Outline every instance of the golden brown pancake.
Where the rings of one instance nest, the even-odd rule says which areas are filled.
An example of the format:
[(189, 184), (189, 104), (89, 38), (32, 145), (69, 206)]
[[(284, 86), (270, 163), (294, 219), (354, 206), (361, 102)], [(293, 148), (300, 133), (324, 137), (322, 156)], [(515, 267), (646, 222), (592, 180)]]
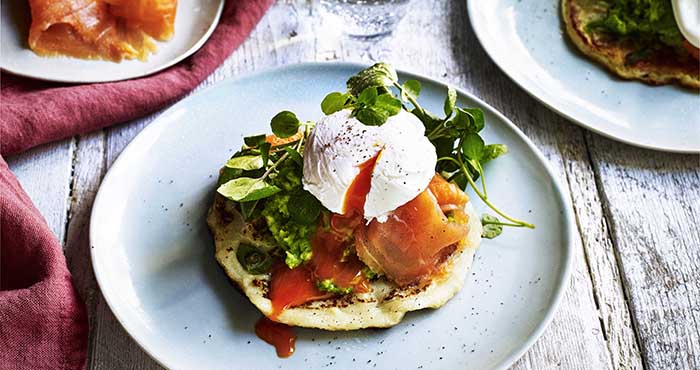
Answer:
[(562, 0), (561, 6), (563, 18), (567, 33), (576, 46), (585, 54), (598, 62), (614, 73), (623, 78), (640, 80), (653, 85), (676, 83), (689, 88), (700, 89), (700, 62), (689, 55), (680, 55), (670, 47), (662, 48), (653, 52), (648, 58), (629, 63), (626, 57), (637, 49), (630, 41), (618, 40), (613, 40), (601, 34), (586, 32), (585, 28), (590, 22), (605, 17), (606, 10), (599, 0)]
[[(401, 321), (406, 312), (428, 308), (437, 308), (443, 305), (461, 289), (473, 260), (474, 254), (480, 243), (482, 228), (479, 218), (471, 204), (467, 203), (465, 210), (469, 218), (468, 224), (469, 232), (444, 263), (442, 270), (428, 282), (420, 286), (412, 285), (401, 288), (381, 277), (371, 282), (371, 288), (367, 293), (353, 294), (309, 302), (300, 306), (285, 309), (275, 320), (288, 325), (333, 330), (352, 330), (373, 327), (389, 327), (395, 325)], [(214, 238), (216, 250), (215, 257), (230, 278), (265, 316), (272, 314), (272, 305), (268, 297), (269, 274), (254, 275), (246, 271), (235, 256), (241, 242), (254, 245), (261, 249), (268, 251), (276, 247), (265, 235), (264, 222), (258, 225), (245, 222), (233, 203), (216, 194), (214, 202), (209, 211), (207, 222)]]

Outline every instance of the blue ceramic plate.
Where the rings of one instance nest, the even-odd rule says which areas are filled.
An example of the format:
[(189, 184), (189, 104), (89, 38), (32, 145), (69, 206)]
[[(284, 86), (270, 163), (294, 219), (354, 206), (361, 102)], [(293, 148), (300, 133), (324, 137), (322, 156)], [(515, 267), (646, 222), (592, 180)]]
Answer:
[(601, 66), (581, 54), (567, 38), (560, 15), (559, 0), (524, 1), (520, 0), (492, 0), (488, 1), (467, 1), (469, 16), (474, 30), (483, 47), (497, 65), (514, 81), (533, 96), (563, 116), (584, 127), (603, 135), (632, 145), (659, 150), (677, 152), (700, 153), (700, 94), (691, 90), (675, 86), (650, 86), (638, 81), (628, 81), (615, 77)]
[[(345, 90), (345, 80), (364, 66), (351, 64), (301, 64), (259, 73), (223, 83), (193, 95), (174, 105), (146, 128), (126, 148), (105, 177), (94, 204), (90, 235), (95, 276), (110, 307), (125, 329), (155, 359), (168, 368), (189, 369), (288, 369), (373, 367), (387, 369), (443, 368), (448, 369), (501, 369), (514, 362), (537, 338), (551, 319), (568, 279), (572, 250), (572, 214), (569, 205), (550, 169), (533, 144), (506, 118), (476, 98), (460, 91), (458, 104), (483, 108), (488, 123), (484, 134), (488, 142), (507, 143), (511, 153), (487, 165), (489, 195), (511, 213), (536, 223), (536, 230), (510, 229), (497, 239), (484, 241), (463, 290), (441, 309), (409, 313), (401, 324), (389, 329), (336, 332), (300, 329), (296, 353), (289, 359), (276, 358), (274, 349), (255, 336), (253, 326), (260, 313), (235, 289), (214, 259), (214, 246), (205, 223), (205, 215), (212, 199), (219, 167), (241, 146), (243, 136), (268, 131), (270, 117), (282, 110), (292, 110), (304, 121), (321, 117), (320, 102), (329, 91)], [(430, 110), (441, 111), (446, 88), (442, 83), (402, 72), (400, 78), (417, 78), (423, 85), (420, 102)], [(483, 211), (485, 207), (475, 199), (476, 206)]]

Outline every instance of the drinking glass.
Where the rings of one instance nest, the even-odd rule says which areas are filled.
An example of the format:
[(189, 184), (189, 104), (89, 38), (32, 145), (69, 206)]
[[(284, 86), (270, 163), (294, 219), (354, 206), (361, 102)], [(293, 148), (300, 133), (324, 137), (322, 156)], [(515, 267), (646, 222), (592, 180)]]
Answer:
[(406, 13), (410, 0), (320, 0), (321, 8), (328, 15), (334, 18), (345, 33), (353, 37), (362, 38), (371, 38), (378, 37), (390, 34)]

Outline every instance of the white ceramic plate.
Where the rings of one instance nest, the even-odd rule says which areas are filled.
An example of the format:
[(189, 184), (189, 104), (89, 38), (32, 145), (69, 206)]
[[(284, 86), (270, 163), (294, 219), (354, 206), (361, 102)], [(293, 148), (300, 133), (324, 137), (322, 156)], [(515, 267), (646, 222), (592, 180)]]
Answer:
[(700, 153), (700, 95), (690, 90), (674, 86), (653, 87), (638, 81), (628, 81), (620, 79), (607, 72), (603, 67), (585, 57), (568, 41), (560, 15), (559, 0), (524, 1), (520, 0), (503, 0), (477, 1), (467, 1), (470, 20), (474, 30), (483, 47), (497, 65), (514, 81), (529, 93), (555, 111), (586, 128), (616, 140), (641, 147), (667, 151)]
[(157, 42), (158, 51), (145, 62), (135, 60), (123, 61), (119, 63), (87, 60), (65, 57), (41, 57), (32, 52), (27, 43), (31, 18), (27, 1), (3, 1), (0, 28), (1, 34), (0, 59), (0, 68), (14, 74), (43, 80), (72, 83), (89, 83), (115, 81), (135, 78), (151, 74), (171, 66), (197, 51), (211, 35), (217, 24), (223, 8), (224, 0), (179, 0), (175, 24), (175, 32), (173, 38), (165, 42)]
[[(281, 110), (291, 109), (303, 120), (320, 118), (320, 102), (328, 92), (345, 89), (345, 80), (363, 67), (351, 64), (303, 64), (276, 69), (223, 83), (180, 101), (143, 130), (124, 151), (106, 175), (94, 203), (90, 235), (94, 272), (107, 302), (123, 326), (147, 352), (166, 367), (178, 369), (314, 369), (329, 365), (340, 370), (358, 366), (385, 369), (458, 369), (501, 369), (512, 363), (535, 341), (550, 320), (569, 278), (573, 218), (567, 201), (542, 156), (525, 136), (503, 116), (474, 97), (460, 91), (459, 104), (482, 108), (486, 112), (486, 141), (508, 144), (511, 153), (487, 166), (489, 192), (496, 203), (537, 225), (537, 230), (511, 229), (495, 240), (484, 240), (463, 290), (443, 308), (408, 314), (402, 323), (390, 329), (337, 332), (303, 329), (298, 331), (297, 352), (289, 359), (277, 359), (274, 349), (255, 336), (253, 326), (261, 314), (234, 288), (213, 257), (214, 247), (204, 219), (213, 196), (219, 167), (242, 145), (242, 136), (269, 131), (269, 119)], [(420, 102), (429, 109), (441, 111), (446, 86), (422, 77), (401, 73), (402, 78), (417, 78), (423, 83)], [(484, 207), (477, 199), (476, 204), (483, 212)]]

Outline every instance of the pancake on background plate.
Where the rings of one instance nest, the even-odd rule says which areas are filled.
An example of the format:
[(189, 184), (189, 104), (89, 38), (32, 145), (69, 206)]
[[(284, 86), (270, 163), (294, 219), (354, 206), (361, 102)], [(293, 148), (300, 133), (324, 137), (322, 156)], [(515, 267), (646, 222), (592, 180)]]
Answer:
[(697, 0), (562, 0), (561, 5), (562, 13), (567, 33), (572, 41), (583, 53), (607, 67), (611, 71), (624, 78), (640, 80), (653, 85), (658, 85), (674, 83), (694, 89), (700, 89), (700, 63), (698, 59), (698, 38), (699, 28)]

